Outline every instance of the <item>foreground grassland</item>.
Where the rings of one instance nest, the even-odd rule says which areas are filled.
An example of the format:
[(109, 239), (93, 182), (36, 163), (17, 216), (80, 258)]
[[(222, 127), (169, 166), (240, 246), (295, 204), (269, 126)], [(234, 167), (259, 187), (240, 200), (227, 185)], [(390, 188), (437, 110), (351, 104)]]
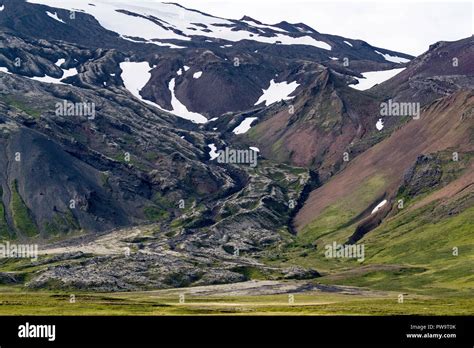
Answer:
[(54, 316), (71, 315), (113, 316), (134, 315), (146, 316), (171, 315), (472, 315), (474, 307), (474, 297), (434, 297), (405, 295), (403, 303), (399, 303), (397, 293), (367, 296), (336, 294), (317, 292), (294, 294), (294, 302), (290, 304), (288, 294), (257, 296), (185, 296), (185, 303), (180, 303), (179, 294), (187, 292), (183, 289), (169, 292), (101, 293), (75, 293), (75, 303), (70, 303), (70, 294), (45, 292), (0, 292), (0, 315), (50, 315)]
[(452, 296), (474, 297), (474, 207), (465, 208), (462, 212), (450, 216), (446, 212), (452, 207), (470, 204), (466, 198), (466, 203), (459, 201), (444, 204), (432, 203), (417, 209), (407, 209), (394, 216), (387, 218), (385, 222), (362, 238), (358, 243), (365, 245), (365, 253), (363, 263), (353, 259), (329, 259), (325, 257), (325, 245), (336, 241), (342, 245), (349, 237), (356, 227), (337, 228), (323, 236), (318, 229), (308, 229), (305, 233), (314, 234), (312, 243), (308, 243), (311, 239), (303, 234), (281, 251), (275, 250), (271, 257), (264, 260), (271, 265), (298, 265), (316, 269), (325, 277), (318, 279), (323, 284), (358, 286), (376, 290), (405, 292), (429, 296)]

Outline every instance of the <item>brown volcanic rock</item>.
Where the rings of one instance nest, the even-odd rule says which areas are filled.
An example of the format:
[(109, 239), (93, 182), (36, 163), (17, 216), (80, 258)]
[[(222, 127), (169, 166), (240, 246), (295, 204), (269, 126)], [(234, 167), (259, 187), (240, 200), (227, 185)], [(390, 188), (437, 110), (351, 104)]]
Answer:
[(327, 177), (337, 170), (343, 159), (342, 153), (346, 151), (351, 152), (352, 143), (356, 142), (374, 130), (375, 119), (374, 115), (378, 110), (378, 101), (373, 96), (361, 93), (345, 86), (345, 77), (327, 68), (323, 68), (314, 75), (314, 82), (294, 99), (294, 114), (290, 113), (291, 101), (283, 103), (278, 107), (269, 110), (269, 116), (254, 127), (246, 136), (246, 142), (256, 144), (265, 156), (272, 159), (286, 162), (299, 166), (310, 166), (318, 169), (322, 178)]
[(312, 192), (305, 204), (294, 220), (297, 230), (301, 229), (319, 216), (324, 209), (353, 192), (369, 178), (378, 175), (383, 176), (386, 181), (385, 191), (393, 194), (403, 180), (403, 175), (420, 154), (432, 153), (448, 149), (461, 152), (466, 151), (472, 151), (474, 147), (472, 140), (474, 136), (473, 123), (461, 117), (461, 115), (469, 112), (474, 106), (474, 91), (466, 90), (436, 101), (423, 111), (420, 119), (411, 121), (401, 128), (394, 132), (391, 136), (354, 159), (345, 169), (334, 177), (327, 183)]
[[(474, 52), (474, 41), (471, 37), (453, 42), (440, 42), (431, 46), (429, 51), (410, 62), (405, 70), (393, 78), (367, 91), (358, 91), (346, 86), (351, 80), (350, 75), (357, 75), (357, 71), (380, 70), (381, 66), (375, 66), (373, 61), (358, 60), (350, 64), (351, 70), (343, 69), (335, 62), (323, 63), (331, 68), (315, 70), (312, 75), (313, 81), (305, 86), (304, 92), (299, 93), (294, 100), (269, 109), (266, 116), (259, 118), (259, 122), (244, 138), (245, 143), (258, 145), (265, 157), (299, 166), (309, 166), (317, 169), (323, 182), (346, 165), (342, 160), (342, 155), (345, 151), (353, 158), (389, 135), (395, 129), (406, 121), (400, 117), (384, 117), (384, 131), (378, 132), (375, 128), (375, 124), (380, 115), (380, 103), (392, 99), (399, 102), (418, 102), (423, 106), (428, 105), (436, 99), (453, 93), (460, 89), (474, 85), (474, 67), (471, 59)], [(289, 113), (289, 104), (294, 105), (294, 114)], [(455, 67), (453, 59), (458, 59)]]

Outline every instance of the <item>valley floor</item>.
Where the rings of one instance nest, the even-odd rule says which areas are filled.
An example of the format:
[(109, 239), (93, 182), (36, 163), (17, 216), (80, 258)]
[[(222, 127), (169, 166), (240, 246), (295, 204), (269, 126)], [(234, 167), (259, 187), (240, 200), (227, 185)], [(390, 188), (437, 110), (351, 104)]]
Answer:
[(206, 286), (178, 289), (138, 292), (116, 293), (97, 293), (83, 292), (74, 294), (75, 301), (71, 301), (71, 293), (61, 292), (25, 292), (17, 288), (0, 288), (0, 315), (51, 315), (55, 316), (68, 315), (74, 316), (89, 315), (95, 316), (120, 315), (158, 316), (163, 315), (271, 315), (275, 316), (300, 315), (471, 315), (474, 309), (474, 298), (470, 296), (439, 296), (435, 297), (403, 293), (403, 303), (399, 303), (399, 293), (380, 291), (373, 291), (355, 287), (322, 285), (305, 281), (250, 281), (236, 284)]

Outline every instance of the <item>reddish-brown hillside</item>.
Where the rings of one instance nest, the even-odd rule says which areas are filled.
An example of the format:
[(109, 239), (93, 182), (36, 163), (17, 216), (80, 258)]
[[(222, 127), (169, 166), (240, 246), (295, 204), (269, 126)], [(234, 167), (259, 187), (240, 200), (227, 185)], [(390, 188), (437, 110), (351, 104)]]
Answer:
[(388, 138), (368, 150), (356, 158), (342, 171), (321, 187), (313, 191), (295, 219), (295, 226), (299, 230), (316, 219), (325, 208), (353, 193), (370, 178), (376, 175), (384, 177), (385, 183), (384, 191), (390, 194), (396, 191), (403, 178), (403, 174), (414, 162), (419, 155), (432, 153), (448, 149), (458, 152), (472, 151), (474, 147), (473, 141), (474, 137), (474, 92), (470, 90), (465, 90), (444, 98), (437, 100), (424, 110), (419, 120), (412, 120), (395, 132)]

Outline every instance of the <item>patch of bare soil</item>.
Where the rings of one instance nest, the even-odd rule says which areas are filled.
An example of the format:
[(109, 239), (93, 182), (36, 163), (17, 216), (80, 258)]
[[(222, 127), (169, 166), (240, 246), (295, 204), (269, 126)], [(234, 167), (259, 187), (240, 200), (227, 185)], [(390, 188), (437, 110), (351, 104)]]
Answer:
[(191, 296), (253, 296), (270, 295), (311, 292), (318, 292), (354, 295), (382, 295), (386, 293), (377, 291), (348, 286), (326, 285), (318, 284), (308, 281), (284, 281), (262, 280), (253, 280), (251, 281), (227, 284), (203, 286), (175, 289), (160, 290), (148, 292), (151, 295), (161, 296), (182, 293)]

